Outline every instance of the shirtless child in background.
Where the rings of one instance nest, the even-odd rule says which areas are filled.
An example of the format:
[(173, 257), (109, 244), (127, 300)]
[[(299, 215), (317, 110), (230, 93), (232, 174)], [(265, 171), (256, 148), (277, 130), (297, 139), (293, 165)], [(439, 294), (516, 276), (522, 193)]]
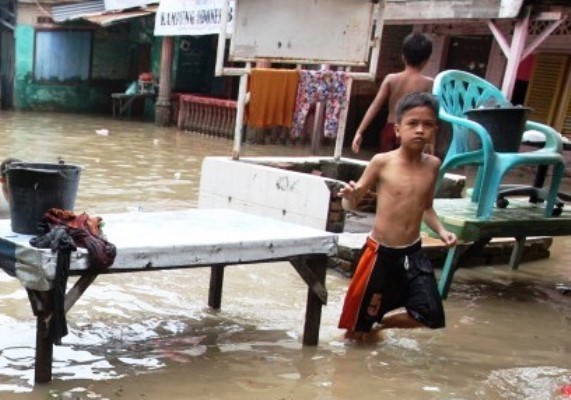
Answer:
[[(380, 324), (380, 329), (426, 327), (434, 329), (445, 327), (444, 313), (433, 270), (421, 247), (420, 232), (422, 221), (440, 237), (448, 247), (456, 244), (456, 236), (445, 229), (440, 222), (433, 207), (433, 199), (440, 162), (438, 158), (423, 152), (426, 144), (431, 142), (437, 130), (438, 102), (430, 93), (414, 92), (403, 97), (396, 106), (396, 118), (395, 131), (401, 142), (399, 149), (374, 155), (357, 183), (350, 181), (340, 192), (344, 209), (353, 210), (369, 189), (376, 189), (378, 194), (376, 213), (374, 225), (365, 245), (346, 296), (339, 327), (347, 330), (346, 338), (359, 340), (368, 338), (375, 322)], [(384, 316), (388, 312), (402, 307), (406, 310)]]
[[(404, 95), (414, 92), (432, 92), (433, 80), (421, 74), (432, 52), (432, 43), (429, 37), (421, 33), (410, 33), (403, 42), (401, 57), (405, 66), (401, 72), (388, 74), (383, 81), (375, 98), (369, 107), (355, 134), (352, 144), (353, 153), (359, 153), (364, 132), (384, 105), (388, 103), (388, 116), (386, 125), (380, 134), (380, 152), (387, 152), (398, 148), (398, 140), (394, 131), (394, 124), (396, 120), (396, 104)], [(434, 154), (433, 142), (427, 142), (426, 152)]]

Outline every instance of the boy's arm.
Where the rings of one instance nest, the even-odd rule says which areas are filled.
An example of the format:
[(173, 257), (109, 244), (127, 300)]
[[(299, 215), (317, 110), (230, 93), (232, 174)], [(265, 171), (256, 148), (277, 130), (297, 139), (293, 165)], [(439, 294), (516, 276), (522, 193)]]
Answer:
[(377, 153), (371, 160), (365, 169), (361, 177), (357, 182), (351, 181), (340, 190), (338, 194), (342, 199), (342, 205), (345, 210), (352, 210), (356, 208), (358, 204), (371, 187), (372, 187), (376, 184), (383, 162), (383, 155)]
[(423, 214), (423, 219), (426, 225), (440, 237), (447, 247), (450, 247), (455, 245), (457, 241), (456, 235), (446, 230), (440, 221), (433, 207), (433, 201), (437, 176), (441, 163), (436, 157), (432, 157), (433, 163), (433, 178), (431, 194)]
[(383, 81), (373, 101), (367, 110), (355, 134), (352, 145), (352, 149), (355, 154), (359, 152), (364, 132), (371, 123), (382, 107), (387, 101), (390, 95), (390, 87), (391, 75), (388, 75)]
[(431, 202), (430, 206), (425, 209), (423, 217), (425, 224), (432, 230), (437, 233), (440, 238), (445, 244), (448, 247), (454, 246), (457, 241), (456, 235), (446, 230), (439, 220), (437, 215), (433, 207)]

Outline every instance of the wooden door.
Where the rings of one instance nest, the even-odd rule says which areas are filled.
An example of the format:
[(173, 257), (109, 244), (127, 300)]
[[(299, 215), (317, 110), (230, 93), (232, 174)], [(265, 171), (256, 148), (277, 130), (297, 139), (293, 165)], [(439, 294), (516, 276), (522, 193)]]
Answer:
[(569, 89), (566, 83), (566, 79), (568, 72), (570, 57), (564, 54), (538, 54), (535, 60), (532, 75), (526, 95), (525, 105), (533, 109), (531, 117), (532, 120), (552, 126), (557, 129), (556, 123), (561, 120), (558, 116), (560, 112), (559, 104), (560, 105), (563, 97), (568, 97), (568, 93)]

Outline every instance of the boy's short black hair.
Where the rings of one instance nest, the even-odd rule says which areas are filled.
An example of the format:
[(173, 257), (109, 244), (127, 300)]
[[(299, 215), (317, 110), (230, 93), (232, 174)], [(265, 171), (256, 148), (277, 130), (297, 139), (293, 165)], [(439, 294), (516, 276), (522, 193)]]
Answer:
[(400, 123), (404, 114), (408, 111), (414, 108), (421, 107), (427, 107), (431, 109), (434, 113), (436, 118), (438, 118), (439, 106), (437, 98), (433, 95), (429, 93), (425, 92), (413, 92), (402, 97), (398, 102), (396, 106), (396, 113), (397, 123)]
[(4, 160), (3, 160), (1, 164), (0, 165), (0, 174), (2, 178), (5, 178), (9, 165), (16, 162), (20, 162), (22, 161), (16, 158), (8, 158)]
[(406, 36), (402, 45), (402, 54), (407, 65), (414, 67), (418, 67), (429, 58), (432, 52), (432, 42), (430, 37), (422, 33), (415, 32)]

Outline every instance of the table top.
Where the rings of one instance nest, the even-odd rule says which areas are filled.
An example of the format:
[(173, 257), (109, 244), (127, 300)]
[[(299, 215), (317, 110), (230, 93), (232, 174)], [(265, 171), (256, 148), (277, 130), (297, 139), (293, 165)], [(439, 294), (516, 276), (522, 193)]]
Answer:
[(113, 93), (112, 92), (111, 97), (117, 99), (121, 99), (137, 97), (156, 97), (157, 95), (156, 93), (150, 92), (148, 93), (137, 93), (133, 94), (119, 93)]
[[(277, 260), (299, 255), (318, 254), (335, 255), (337, 246), (337, 235), (329, 232), (227, 209), (192, 209), (181, 211), (151, 212), (138, 212), (102, 215), (104, 224), (103, 231), (109, 241), (117, 247), (117, 257), (108, 272), (124, 270), (150, 270), (160, 268), (194, 267), (221, 264), (235, 264)], [(56, 255), (48, 249), (38, 249), (29, 245), (29, 240), (34, 236), (12, 233), (9, 220), (0, 220), (0, 266), (8, 272), (13, 272), (26, 287), (37, 290), (47, 290), (55, 274)], [(72, 253), (70, 269), (72, 274), (78, 274), (88, 268), (86, 249), (81, 249)]]
[(483, 237), (556, 236), (564, 236), (571, 235), (571, 212), (566, 204), (560, 216), (548, 218), (544, 216), (544, 205), (530, 203), (525, 199), (510, 198), (506, 209), (494, 208), (491, 219), (485, 221), (476, 219), (476, 204), (471, 202), (469, 198), (453, 199), (434, 199), (434, 207), (442, 223), (449, 231), (454, 232), (462, 241), (473, 241)]

